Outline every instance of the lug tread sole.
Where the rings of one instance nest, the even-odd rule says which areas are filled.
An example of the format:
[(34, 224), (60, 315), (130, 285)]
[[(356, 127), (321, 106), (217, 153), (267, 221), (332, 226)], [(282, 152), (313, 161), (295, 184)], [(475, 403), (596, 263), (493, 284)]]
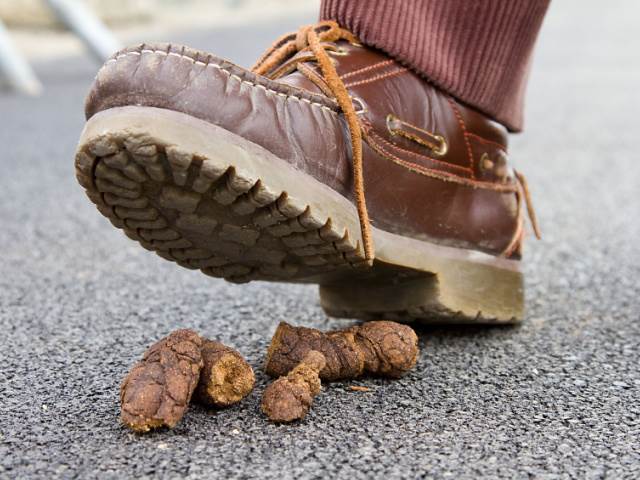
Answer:
[(310, 205), (290, 198), (285, 191), (272, 191), (264, 179), (246, 178), (233, 167), (221, 168), (210, 160), (165, 144), (159, 139), (143, 135), (107, 133), (84, 144), (76, 155), (76, 177), (100, 212), (129, 237), (160, 256), (187, 268), (198, 269), (207, 275), (238, 283), (256, 280), (299, 281), (324, 275), (335, 270), (350, 270), (363, 268), (364, 256), (358, 241), (353, 241), (350, 232), (333, 229), (331, 218), (317, 216)]

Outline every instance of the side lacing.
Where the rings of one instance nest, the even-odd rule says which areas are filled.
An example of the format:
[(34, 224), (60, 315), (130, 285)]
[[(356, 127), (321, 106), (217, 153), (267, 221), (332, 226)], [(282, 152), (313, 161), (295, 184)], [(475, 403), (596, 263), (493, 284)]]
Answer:
[(500, 256), (508, 258), (521, 246), (524, 240), (524, 233), (525, 235), (524, 224), (523, 199), (527, 209), (527, 213), (535, 235), (537, 239), (541, 240), (541, 233), (532, 201), (531, 196), (526, 179), (519, 171), (513, 170), (516, 176), (518, 188), (516, 193), (517, 205), (517, 210), (516, 229), (513, 234), (511, 240)]

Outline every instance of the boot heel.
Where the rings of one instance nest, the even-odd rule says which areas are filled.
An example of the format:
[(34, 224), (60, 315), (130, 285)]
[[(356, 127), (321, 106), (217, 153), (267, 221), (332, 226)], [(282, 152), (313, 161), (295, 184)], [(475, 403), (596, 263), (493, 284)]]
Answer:
[(381, 318), (404, 321), (418, 320), (424, 323), (467, 324), (472, 323), (489, 324), (493, 323), (506, 324), (518, 323), (522, 319), (524, 299), (522, 274), (517, 271), (476, 264), (470, 262), (449, 260), (438, 272), (426, 272), (417, 277), (400, 280), (398, 277), (346, 282), (320, 286), (321, 305), (328, 315), (369, 320)]

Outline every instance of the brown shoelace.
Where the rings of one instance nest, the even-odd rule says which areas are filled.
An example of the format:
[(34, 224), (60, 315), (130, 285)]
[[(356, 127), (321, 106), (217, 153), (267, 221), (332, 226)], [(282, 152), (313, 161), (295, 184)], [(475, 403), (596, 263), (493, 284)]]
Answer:
[(513, 170), (515, 175), (520, 189), (524, 198), (528, 216), (533, 230), (535, 235), (537, 239), (541, 240), (541, 231), (538, 223), (529, 188), (525, 176), (517, 170)]
[[(295, 69), (299, 71), (315, 84), (327, 96), (334, 97), (345, 117), (352, 145), (354, 190), (366, 263), (373, 264), (374, 254), (370, 223), (365, 199), (363, 169), (362, 132), (353, 102), (327, 51), (339, 51), (334, 42), (345, 40), (359, 45), (358, 39), (350, 32), (342, 28), (334, 21), (324, 21), (317, 24), (302, 27), (295, 33), (287, 34), (281, 37), (263, 54), (252, 68), (254, 73), (275, 79)], [(518, 187), (518, 204), (521, 211), (523, 198), (536, 237), (540, 239), (540, 233), (527, 184), (523, 175), (516, 171)], [(303, 63), (315, 60), (319, 65), (322, 77)], [(519, 226), (512, 242), (514, 245), (521, 240), (522, 222), (518, 220)]]
[[(326, 21), (300, 28), (297, 33), (288, 34), (280, 38), (265, 52), (252, 69), (254, 73), (276, 79), (289, 69), (296, 68), (320, 88), (323, 93), (333, 95), (345, 117), (351, 140), (353, 156), (353, 168), (354, 190), (366, 262), (370, 265), (373, 263), (374, 255), (369, 217), (366, 205), (364, 189), (362, 142), (362, 135), (356, 111), (351, 98), (343, 82), (340, 78), (327, 51), (336, 51), (336, 46), (332, 43), (341, 40), (357, 43), (357, 38), (350, 32), (341, 28), (335, 21)], [(322, 78), (302, 63), (309, 61), (317, 61), (323, 76)], [(298, 53), (307, 51), (311, 54), (295, 58), (292, 64), (289, 60)]]

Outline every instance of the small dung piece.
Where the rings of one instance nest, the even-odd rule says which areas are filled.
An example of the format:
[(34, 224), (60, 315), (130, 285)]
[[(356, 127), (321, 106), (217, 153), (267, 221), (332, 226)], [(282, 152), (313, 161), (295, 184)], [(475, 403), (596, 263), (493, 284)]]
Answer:
[(302, 361), (285, 376), (280, 377), (266, 388), (263, 395), (261, 406), (263, 413), (272, 421), (279, 423), (303, 419), (308, 412), (315, 396), (321, 391), (321, 382), (318, 374), (326, 366), (326, 360), (322, 353), (313, 350), (308, 352)]
[(370, 392), (371, 390), (371, 388), (363, 386), (356, 385), (352, 385), (348, 387), (349, 389), (350, 390), (356, 392)]
[(136, 364), (123, 381), (120, 389), (121, 411), (121, 420), (128, 427), (137, 432), (144, 432), (164, 426), (171, 428), (175, 426), (184, 415), (197, 384), (203, 363), (201, 354), (202, 340), (196, 332), (188, 329), (181, 329), (173, 332), (153, 345), (145, 352), (141, 361)]
[(295, 327), (284, 322), (280, 323), (272, 339), (267, 355), (265, 367), (266, 373), (273, 377), (283, 376), (298, 364), (311, 349), (321, 352), (326, 357), (326, 365), (320, 373), (320, 379), (328, 381), (356, 378), (364, 374), (368, 374), (394, 378), (399, 378), (415, 365), (419, 352), (417, 335), (409, 326), (389, 321), (372, 321), (343, 330), (331, 331), (325, 333), (315, 329), (303, 327)]
[(200, 381), (193, 396), (195, 400), (206, 405), (218, 407), (225, 407), (238, 402), (250, 393), (253, 388), (255, 380), (254, 374), (252, 369), (239, 352), (217, 341), (204, 339), (201, 351), (204, 364), (200, 376)]

